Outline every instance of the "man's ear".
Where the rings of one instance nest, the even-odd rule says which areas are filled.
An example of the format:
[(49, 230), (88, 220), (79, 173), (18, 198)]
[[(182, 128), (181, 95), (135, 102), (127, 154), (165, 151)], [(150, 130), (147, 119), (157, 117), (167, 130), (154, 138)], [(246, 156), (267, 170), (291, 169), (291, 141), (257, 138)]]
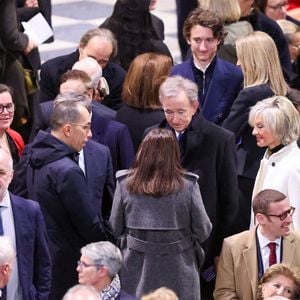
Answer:
[(261, 224), (259, 225), (264, 225), (266, 221), (266, 216), (264, 214), (258, 213), (257, 213), (255, 217), (256, 223)]
[(69, 138), (72, 132), (72, 128), (70, 124), (65, 124), (63, 127), (63, 133), (65, 137)]

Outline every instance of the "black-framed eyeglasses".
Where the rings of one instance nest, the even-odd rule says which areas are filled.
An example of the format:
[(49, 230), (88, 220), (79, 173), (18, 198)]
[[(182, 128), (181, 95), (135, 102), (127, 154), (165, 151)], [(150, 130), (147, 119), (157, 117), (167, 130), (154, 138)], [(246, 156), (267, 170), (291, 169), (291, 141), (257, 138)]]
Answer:
[(294, 207), (290, 207), (290, 209), (278, 215), (272, 214), (264, 214), (267, 216), (271, 216), (276, 217), (280, 219), (282, 221), (286, 219), (288, 215), (293, 216), (294, 213), (296, 208)]
[(5, 105), (1, 104), (0, 105), (0, 113), (1, 115), (4, 111), (5, 108), (6, 110), (6, 111), (10, 113), (14, 112), (15, 108), (15, 107), (14, 103), (10, 103)]
[(81, 268), (95, 267), (98, 268), (102, 266), (101, 264), (95, 264), (97, 263), (93, 264), (88, 264), (82, 261), (78, 260), (77, 262), (77, 266)]

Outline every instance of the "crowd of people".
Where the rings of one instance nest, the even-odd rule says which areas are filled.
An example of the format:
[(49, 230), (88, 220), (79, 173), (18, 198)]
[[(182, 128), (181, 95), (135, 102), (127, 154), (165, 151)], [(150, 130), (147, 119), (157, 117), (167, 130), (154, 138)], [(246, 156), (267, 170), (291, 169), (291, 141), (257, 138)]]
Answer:
[(20, 27), (20, 22), (40, 12), (51, 26), (51, 3), (41, 0), (12, 1), (0, 0), (0, 299), (17, 300), (153, 300), (300, 299), (300, 123), (299, 22), (295, 0), (290, 14), (287, 10), (289, 3), (285, 0), (177, 0), (178, 35), (183, 61), (176, 65), (164, 39), (164, 22), (153, 13), (157, 0), (116, 0), (112, 14), (98, 27), (83, 33), (74, 52), (40, 63), (37, 45)]

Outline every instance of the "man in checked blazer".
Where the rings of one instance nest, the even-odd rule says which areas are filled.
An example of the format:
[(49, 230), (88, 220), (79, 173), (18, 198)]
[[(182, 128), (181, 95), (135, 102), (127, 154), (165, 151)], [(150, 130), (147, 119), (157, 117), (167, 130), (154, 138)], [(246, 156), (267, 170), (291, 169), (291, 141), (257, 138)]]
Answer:
[(270, 249), (268, 245), (271, 241), (276, 243), (276, 263), (282, 262), (291, 266), (300, 266), (300, 252), (296, 250), (300, 248), (300, 234), (290, 230), (294, 208), (290, 206), (289, 201), (285, 195), (275, 190), (267, 189), (257, 194), (253, 201), (253, 209), (256, 219), (257, 226), (253, 229), (229, 237), (224, 240), (217, 271), (216, 287), (214, 293), (214, 299), (219, 300), (230, 299), (251, 300), (256, 299), (259, 278), (260, 278), (269, 266), (269, 261)]

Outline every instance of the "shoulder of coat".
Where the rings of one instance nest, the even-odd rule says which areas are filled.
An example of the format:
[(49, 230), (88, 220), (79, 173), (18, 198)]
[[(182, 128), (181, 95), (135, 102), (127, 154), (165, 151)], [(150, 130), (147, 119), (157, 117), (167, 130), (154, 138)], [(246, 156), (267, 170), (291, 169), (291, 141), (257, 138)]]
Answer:
[(127, 169), (125, 170), (120, 170), (116, 172), (116, 178), (117, 180), (121, 180), (127, 177), (129, 173), (129, 170)]
[(185, 178), (190, 180), (196, 182), (198, 181), (199, 177), (197, 174), (190, 172), (185, 172)]

